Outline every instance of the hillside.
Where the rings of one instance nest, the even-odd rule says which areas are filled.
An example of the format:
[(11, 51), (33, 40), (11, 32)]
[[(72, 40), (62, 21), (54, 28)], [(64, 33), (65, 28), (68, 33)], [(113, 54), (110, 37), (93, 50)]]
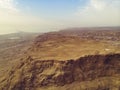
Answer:
[(23, 50), (22, 51), (18, 53), (22, 54), (16, 58), (16, 63), (14, 57), (10, 56), (8, 60), (13, 60), (13, 64), (10, 69), (3, 74), (0, 79), (0, 90), (62, 90), (115, 90), (119, 90), (120, 88), (120, 34), (120, 28), (115, 29), (115, 28), (102, 28), (92, 28), (96, 30), (91, 30), (91, 27), (86, 30), (80, 28), (74, 29), (69, 29), (56, 32), (47, 33), (37, 36), (33, 41), (33, 38), (29, 39), (30, 43), (28, 43), (24, 46), (23, 47), (27, 49), (19, 48)]
[(3, 35), (0, 35), (0, 77), (1, 75), (1, 74), (11, 67), (13, 63), (15, 63), (19, 58), (23, 56), (24, 53), (32, 43), (34, 39), (38, 34), (39, 33), (33, 33), (19, 32), (20, 33), (15, 33)]
[(1, 90), (62, 90), (87, 90), (119, 90), (120, 88), (120, 79), (119, 74), (120, 74), (119, 70), (120, 64), (120, 54), (114, 54), (112, 55), (99, 55), (82, 57), (76, 60), (57, 61), (55, 60), (40, 60), (30, 58), (32, 57), (27, 57), (24, 62), (24, 60), (19, 63), (16, 68), (14, 68), (3, 78), (1, 86), (2, 86)]
[[(34, 58), (39, 58), (48, 60), (48, 59), (65, 60), (72, 59), (76, 59), (82, 56), (88, 55), (103, 54), (116, 53), (120, 53), (120, 38), (115, 36), (114, 33), (117, 34), (119, 34), (115, 31), (113, 31), (113, 35), (109, 35), (111, 37), (116, 37), (116, 39), (114, 40), (107, 40), (106, 38), (108, 35), (106, 35), (110, 32), (104, 33), (104, 37), (103, 35), (101, 36), (103, 39), (96, 40), (95, 38), (99, 35), (94, 35), (102, 32), (98, 31), (95, 31), (91, 32), (91, 36), (94, 38), (85, 37), (87, 35), (82, 34), (84, 32), (82, 31), (79, 32), (70, 34), (69, 35), (69, 31), (67, 34), (62, 32), (63, 33), (59, 32), (47, 33), (43, 35), (38, 36), (35, 40), (33, 44), (29, 49), (28, 54)], [(90, 31), (84, 31), (85, 34), (90, 35), (88, 32), (90, 32)], [(81, 36), (85, 36), (83, 37), (85, 38), (81, 37)], [(80, 34), (82, 35), (79, 36), (79, 34)], [(100, 33), (99, 37), (101, 35)], [(30, 54), (29, 52), (30, 50)], [(73, 31), (74, 33), (74, 30)]]

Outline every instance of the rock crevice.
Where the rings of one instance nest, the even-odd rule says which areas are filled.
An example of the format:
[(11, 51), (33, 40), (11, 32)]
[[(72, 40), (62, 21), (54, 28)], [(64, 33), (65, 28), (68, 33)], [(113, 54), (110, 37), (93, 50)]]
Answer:
[(80, 59), (74, 60), (59, 61), (53, 60), (36, 60), (29, 57), (27, 59), (23, 60), (13, 69), (8, 73), (9, 78), (5, 77), (5, 79), (2, 83), (3, 86), (1, 90), (33, 90), (31, 89), (36, 90), (35, 89), (40, 87), (55, 86), (62, 86), (76, 82), (81, 82), (94, 80), (101, 77), (108, 77), (120, 74), (120, 54), (112, 54), (110, 55), (91, 55), (79, 58)]

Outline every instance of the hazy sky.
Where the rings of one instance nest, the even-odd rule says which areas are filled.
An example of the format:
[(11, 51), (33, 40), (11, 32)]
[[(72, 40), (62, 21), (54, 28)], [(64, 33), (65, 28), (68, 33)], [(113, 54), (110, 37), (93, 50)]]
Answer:
[(99, 26), (120, 26), (120, 0), (0, 0), (0, 34), (6, 33), (10, 33), (20, 31), (40, 32), (44, 32), (62, 29), (62, 28), (73, 27), (80, 27)]

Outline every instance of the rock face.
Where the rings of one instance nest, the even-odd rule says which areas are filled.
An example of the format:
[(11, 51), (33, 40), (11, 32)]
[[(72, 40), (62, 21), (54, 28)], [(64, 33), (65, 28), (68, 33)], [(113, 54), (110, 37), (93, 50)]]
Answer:
[[(14, 68), (10, 71), (9, 72), (7, 76), (6, 75), (0, 83), (1, 84), (1, 88), (0, 90), (62, 90), (60, 89), (67, 90), (120, 90), (120, 76), (119, 78), (120, 72), (120, 54), (113, 54), (109, 55), (91, 55), (79, 58), (80, 59), (74, 60), (59, 61), (55, 60), (42, 60), (32, 59), (32, 57), (28, 57), (20, 60), (22, 61)], [(105, 78), (103, 81), (105, 80), (105, 83), (112, 83), (111, 77), (117, 77), (116, 81), (115, 81), (114, 85), (110, 84), (107, 85), (107, 86), (102, 83), (98, 85), (99, 81), (100, 82), (99, 78)], [(81, 85), (86, 85), (88, 84), (88, 86), (82, 87), (77, 87), (81, 84), (78, 83), (84, 83)], [(91, 81), (92, 82), (93, 81), (94, 83), (94, 85), (89, 85), (90, 83), (87, 83)], [(57, 87), (52, 89), (47, 89), (47, 87)], [(70, 88), (66, 87), (70, 85), (71, 87), (72, 85), (75, 87)], [(94, 81), (94, 80), (98, 79), (98, 81)], [(62, 88), (56, 88), (58, 87), (64, 87)]]
[[(16, 63), (15, 61), (13, 68), (9, 69), (1, 79), (0, 77), (0, 90), (120, 90), (120, 49), (119, 44), (120, 46), (119, 38), (117, 38), (116, 34), (106, 34), (102, 31), (101, 30), (99, 34), (97, 30), (95, 32), (93, 31), (89, 33), (87, 30), (86, 32), (80, 31), (81, 32), (76, 31), (75, 33), (69, 32), (71, 33), (65, 32), (58, 32), (47, 33), (39, 36), (34, 40), (33, 44), (27, 47), (28, 48), (22, 55)], [(116, 38), (108, 40), (109, 36), (111, 37), (115, 37), (116, 35)], [(109, 53), (114, 53), (112, 54)]]

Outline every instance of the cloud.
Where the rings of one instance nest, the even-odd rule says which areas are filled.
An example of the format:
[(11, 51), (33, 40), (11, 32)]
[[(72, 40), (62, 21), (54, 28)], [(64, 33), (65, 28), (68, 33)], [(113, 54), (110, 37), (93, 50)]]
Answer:
[[(18, 4), (21, 4), (17, 1), (19, 0), (0, 0), (0, 34), (2, 33), (6, 33), (18, 31), (22, 30), (25, 31), (42, 31), (42, 32), (54, 30), (58, 30), (63, 28), (72, 27), (76, 27), (85, 26), (83, 27), (92, 26), (120, 26), (120, 0), (86, 0), (86, 4), (79, 7), (77, 9), (74, 14), (72, 12), (70, 16), (62, 18), (47, 18), (39, 16), (34, 16), (33, 12), (29, 13), (24, 12), (23, 8), (17, 7)], [(29, 11), (29, 8), (28, 9)], [(49, 13), (48, 14), (49, 16)], [(63, 15), (64, 17), (64, 14)]]
[(1, 15), (0, 20), (0, 24), (3, 23), (1, 24), (13, 22), (15, 20), (14, 17), (18, 16), (18, 8), (16, 6), (17, 3), (16, 0), (0, 0), (0, 17)]
[(15, 0), (0, 0), (0, 9), (2, 9), (10, 11), (17, 11), (16, 4), (17, 4)]
[(18, 0), (0, 0), (0, 34), (4, 33), (15, 32), (20, 30), (27, 31), (31, 31), (35, 30), (33, 31), (40, 29), (40, 28), (42, 29), (46, 29), (42, 27), (50, 27), (50, 25), (51, 25), (49, 21), (46, 20), (41, 18), (41, 17), (34, 16), (29, 14), (27, 14), (23, 12), (22, 11), (21, 9), (17, 7), (17, 4), (20, 4), (16, 1)]
[(105, 25), (109, 26), (111, 25), (115, 26), (120, 25), (120, 0), (89, 0), (89, 1), (85, 6), (81, 8), (82, 7), (79, 7), (76, 13), (75, 13), (77, 17), (82, 23), (80, 23), (84, 25), (85, 24), (90, 26), (93, 25), (99, 25), (97, 26), (101, 25), (101, 26)]

